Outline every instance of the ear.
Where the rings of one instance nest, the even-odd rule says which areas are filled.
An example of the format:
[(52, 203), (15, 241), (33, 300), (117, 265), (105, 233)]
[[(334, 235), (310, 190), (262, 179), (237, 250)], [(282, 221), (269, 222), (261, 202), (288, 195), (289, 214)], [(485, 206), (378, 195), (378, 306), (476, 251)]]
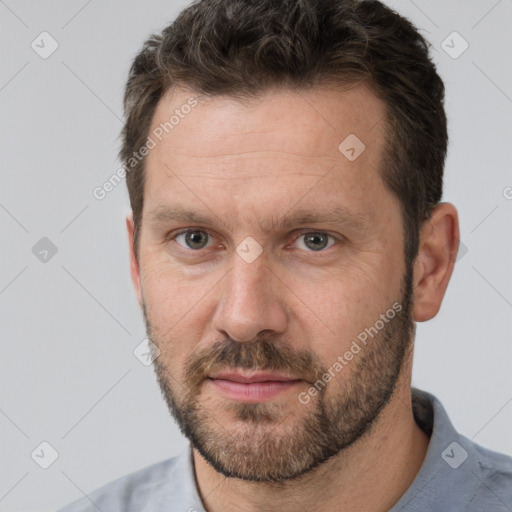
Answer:
[(127, 229), (129, 246), (130, 264), (130, 269), (132, 282), (134, 287), (137, 300), (142, 309), (143, 302), (142, 299), (141, 283), (139, 262), (137, 256), (135, 252), (134, 241), (134, 231), (133, 214), (131, 211), (126, 217), (126, 225)]
[(453, 271), (459, 245), (460, 238), (458, 216), (456, 208), (451, 203), (440, 203), (435, 207), (430, 219), (426, 221), (421, 231), (419, 249), (414, 265), (414, 291), (413, 314), (414, 320), (419, 322), (430, 320), (438, 313)]

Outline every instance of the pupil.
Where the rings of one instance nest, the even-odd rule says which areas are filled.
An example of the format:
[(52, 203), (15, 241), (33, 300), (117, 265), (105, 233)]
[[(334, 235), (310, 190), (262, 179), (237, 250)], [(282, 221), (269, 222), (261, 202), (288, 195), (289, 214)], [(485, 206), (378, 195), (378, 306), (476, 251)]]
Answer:
[(204, 238), (204, 234), (200, 231), (194, 231), (187, 233), (186, 239), (188, 244), (194, 246), (192, 247), (197, 248), (197, 245), (202, 245), (201, 242), (201, 238)]
[(318, 239), (322, 239), (323, 237), (324, 243), (322, 243), (320, 247), (313, 245), (311, 248), (315, 250), (321, 249), (325, 247), (327, 242), (327, 237), (320, 235), (316, 234), (312, 234), (306, 237), (306, 243), (309, 248), (309, 242), (311, 241), (315, 241), (318, 242)]

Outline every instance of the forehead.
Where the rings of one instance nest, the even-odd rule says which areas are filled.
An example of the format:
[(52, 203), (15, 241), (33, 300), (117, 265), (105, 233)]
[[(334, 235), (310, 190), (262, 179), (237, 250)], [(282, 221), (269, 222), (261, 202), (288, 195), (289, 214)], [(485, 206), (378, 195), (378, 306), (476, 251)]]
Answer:
[(161, 138), (147, 156), (144, 215), (158, 207), (183, 201), (186, 196), (204, 213), (208, 201), (215, 204), (215, 210), (224, 213), (222, 200), (229, 201), (233, 215), (240, 213), (244, 201), (244, 211), (256, 212), (256, 204), (267, 209), (269, 215), (291, 207), (299, 201), (305, 210), (321, 203), (345, 207), (361, 217), (369, 218), (368, 209), (375, 209), (383, 202), (384, 186), (380, 178), (381, 158), (384, 146), (386, 107), (364, 83), (356, 86), (325, 87), (306, 90), (275, 89), (261, 93), (258, 97), (243, 101), (227, 96), (205, 97), (186, 89), (169, 90), (160, 100), (151, 123), (150, 136), (160, 133)]
[[(385, 105), (365, 84), (341, 85), (304, 90), (293, 90), (285, 88), (273, 89), (260, 93), (257, 97), (241, 100), (228, 96), (212, 96), (199, 95), (192, 90), (180, 88), (169, 89), (159, 101), (152, 120), (150, 132), (164, 128), (163, 142), (155, 153), (169, 151), (167, 156), (210, 157), (261, 151), (286, 152), (289, 157), (330, 157), (337, 161), (340, 156), (338, 144), (351, 134), (357, 135), (366, 145), (375, 146), (383, 128), (386, 110)], [(193, 98), (197, 100), (197, 106), (189, 108)]]

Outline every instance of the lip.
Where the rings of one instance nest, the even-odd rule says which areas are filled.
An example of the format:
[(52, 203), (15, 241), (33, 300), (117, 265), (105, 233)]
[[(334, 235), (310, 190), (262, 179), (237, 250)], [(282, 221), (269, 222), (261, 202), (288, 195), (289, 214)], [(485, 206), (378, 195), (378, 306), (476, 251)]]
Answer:
[(259, 382), (281, 382), (301, 380), (295, 377), (277, 373), (267, 372), (260, 372), (249, 374), (243, 374), (236, 372), (223, 372), (215, 375), (209, 376), (209, 378), (216, 380), (218, 379), (241, 383), (248, 384)]
[(217, 392), (232, 400), (255, 403), (269, 400), (284, 392), (293, 388), (302, 383), (303, 380), (280, 374), (264, 372), (243, 375), (235, 372), (224, 372), (208, 378), (206, 381), (211, 383)]

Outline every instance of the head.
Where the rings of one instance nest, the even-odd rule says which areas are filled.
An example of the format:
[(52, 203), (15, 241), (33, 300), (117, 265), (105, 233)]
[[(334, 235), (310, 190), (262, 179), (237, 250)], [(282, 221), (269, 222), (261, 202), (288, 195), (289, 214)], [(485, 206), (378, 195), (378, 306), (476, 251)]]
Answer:
[[(376, 1), (243, 1), (199, 1), (183, 11), (171, 26), (148, 40), (132, 65), (125, 95), (125, 119), (121, 157), (127, 169), (127, 182), (133, 215), (128, 218), (132, 277), (150, 338), (161, 352), (154, 365), (162, 392), (181, 429), (205, 459), (222, 474), (257, 481), (281, 482), (303, 474), (367, 436), (398, 388), (410, 382), (414, 322), (427, 320), (437, 313), (451, 274), (458, 245), (457, 216), (452, 205), (440, 203), (447, 138), (443, 84), (428, 56), (427, 44), (408, 21)], [(211, 378), (226, 370), (281, 372), (296, 380), (271, 399), (235, 400)]]

